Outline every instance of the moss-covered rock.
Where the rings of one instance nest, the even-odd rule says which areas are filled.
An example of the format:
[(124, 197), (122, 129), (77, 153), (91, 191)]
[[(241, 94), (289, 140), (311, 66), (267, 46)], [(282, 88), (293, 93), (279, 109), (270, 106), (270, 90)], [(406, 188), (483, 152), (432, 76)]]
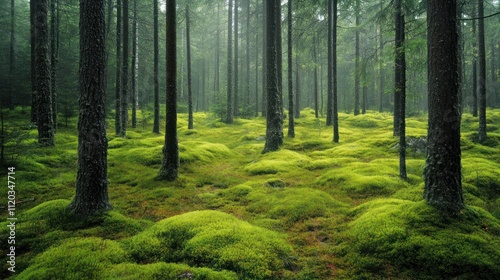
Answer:
[(355, 220), (350, 223), (343, 243), (338, 250), (350, 268), (347, 277), (363, 279), (383, 279), (387, 278), (410, 279), (495, 279), (500, 273), (500, 222), (485, 211), (480, 208), (470, 207), (465, 208), (458, 217), (452, 218), (443, 217), (434, 209), (423, 201), (415, 202), (393, 199), (383, 199), (366, 203), (354, 209)]
[(125, 241), (126, 246), (130, 251), (134, 259), (141, 263), (148, 263), (160, 261), (169, 262), (184, 262), (193, 266), (202, 266), (217, 269), (225, 269), (234, 271), (243, 279), (270, 279), (277, 278), (286, 267), (289, 255), (292, 251), (282, 235), (250, 224), (240, 220), (231, 215), (216, 211), (205, 210), (207, 211), (196, 211), (172, 217), (158, 222), (152, 227), (130, 239)]

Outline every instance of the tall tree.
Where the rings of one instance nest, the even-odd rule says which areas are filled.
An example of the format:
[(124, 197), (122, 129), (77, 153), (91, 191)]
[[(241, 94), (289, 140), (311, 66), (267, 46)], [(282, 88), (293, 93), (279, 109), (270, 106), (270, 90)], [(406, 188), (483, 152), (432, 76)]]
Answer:
[(360, 71), (359, 63), (360, 57), (360, 4), (359, 0), (355, 0), (355, 20), (356, 24), (355, 37), (355, 79), (354, 102), (354, 115), (358, 115), (360, 112), (360, 102), (359, 98), (360, 84), (360, 79), (359, 75)]
[(122, 0), (117, 0), (117, 12), (116, 35), (116, 64), (115, 87), (115, 132), (117, 135), (121, 135), (121, 85), (122, 87), (121, 72), (122, 67), (121, 64), (121, 60), (122, 54), (121, 56), (122, 24)]
[(331, 52), (331, 64), (332, 78), (331, 76), (332, 82), (332, 105), (333, 113), (332, 111), (333, 133), (333, 139), (334, 143), (339, 143), (339, 128), (338, 117), (337, 78), (337, 16), (337, 0), (330, 0), (329, 6), (332, 6), (332, 16), (333, 14), (332, 25)]
[(265, 0), (262, 0), (263, 18), (263, 37), (262, 35), (263, 40), (262, 51), (262, 107), (261, 105), (262, 112), (262, 116), (265, 117), (267, 116), (267, 73), (267, 56), (266, 58), (267, 52), (267, 26), (267, 5)]
[(395, 38), (395, 45), (396, 49), (395, 54), (395, 93), (394, 131), (394, 135), (399, 135), (399, 169), (400, 177), (404, 179), (407, 177), (406, 170), (406, 162), (405, 158), (406, 150), (405, 125), (406, 82), (405, 44), (405, 27), (404, 16), (402, 12), (402, 4), (401, 0), (395, 0), (395, 23), (396, 27)]
[(50, 92), (50, 65), (48, 47), (48, 0), (40, 0), (36, 2), (36, 40), (36, 84), (37, 106), (37, 116), (38, 142), (43, 146), (54, 146), (54, 138), (51, 97)]
[(190, 26), (189, 7), (190, 6), (186, 5), (186, 40), (187, 56), (187, 60), (188, 90), (188, 129), (193, 129), (193, 111), (192, 90), (192, 82), (191, 59), (191, 55), (190, 32)]
[(478, 88), (479, 100), (478, 104), (479, 114), (479, 121), (478, 140), (480, 143), (485, 141), (487, 136), (486, 127), (486, 65), (485, 42), (484, 15), (484, 9), (483, 0), (477, 0), (478, 10), (478, 76)]
[(232, 14), (233, 4), (232, 0), (229, 0), (228, 15), (228, 29), (227, 64), (227, 107), (226, 118), (225, 122), (229, 124), (233, 122), (232, 96)]
[(15, 1), (11, 0), (11, 15), (10, 38), (10, 50), (9, 57), (10, 55), (9, 70), (9, 90), (8, 107), (11, 109), (15, 108), (14, 107), (14, 91), (13, 80), (15, 69)]
[(456, 0), (448, 0), (444, 1), (427, 1), (428, 77), (429, 109), (428, 126), (428, 136), (426, 166), (424, 171), (425, 181), (424, 197), (427, 202), (442, 212), (448, 214), (457, 214), (464, 206), (461, 181), (460, 119), (460, 114), (458, 104), (458, 96), (457, 47), (458, 41), (456, 21)]
[(233, 102), (234, 100), (233, 111), (234, 109), (233, 114), (236, 118), (238, 116), (239, 106), (239, 98), (238, 94), (239, 94), (238, 90), (239, 86), (238, 75), (238, 68), (239, 64), (238, 60), (239, 56), (238, 51), (238, 20), (239, 22), (238, 15), (239, 15), (238, 8), (238, 0), (234, 0), (234, 95)]
[(220, 18), (220, 4), (221, 3), (217, 2), (217, 24), (216, 39), (215, 60), (214, 82), (214, 90), (218, 95), (220, 88), (220, 30), (219, 26)]
[[(282, 67), (283, 63), (282, 54), (282, 29), (281, 25), (282, 21), (281, 22), (282, 17), (281, 10), (281, 1), (276, 1), (275, 3), (276, 7), (275, 11), (276, 13), (275, 18), (276, 22), (275, 26), (276, 30), (276, 46), (277, 58), (276, 63), (277, 63), (276, 67), (278, 83), (278, 91), (280, 100), (278, 104), (282, 116), (284, 115), (283, 100), (283, 74)], [(281, 141), (284, 137), (282, 129), (280, 132), (282, 134), (280, 137)]]
[(163, 156), (161, 168), (158, 177), (160, 179), (169, 181), (173, 181), (178, 177), (179, 161), (179, 153), (177, 135), (177, 111), (176, 107), (177, 103), (177, 90), (176, 86), (177, 74), (177, 64), (176, 57), (177, 53), (176, 48), (176, 0), (166, 0), (166, 35), (167, 33), (166, 43), (166, 118), (165, 141), (162, 152), (163, 152)]
[(279, 19), (275, 18), (277, 14), (276, 9), (277, 9), (279, 0), (268, 0), (266, 3), (266, 31), (267, 35), (266, 39), (267, 79), (267, 106), (266, 129), (266, 140), (264, 149), (262, 153), (264, 153), (278, 150), (283, 141), (283, 130), (282, 107), (280, 106), (281, 100), (278, 88), (277, 59), (277, 31), (276, 24)]
[(154, 91), (154, 116), (153, 133), (160, 134), (159, 125), (160, 114), (159, 95), (159, 85), (158, 74), (159, 66), (158, 62), (159, 56), (159, 51), (158, 32), (159, 34), (158, 25), (158, 0), (153, 0), (154, 32), (154, 71), (153, 75)]
[(105, 34), (104, 0), (80, 0), (80, 74), (79, 91), (80, 89), (78, 131), (78, 166), (75, 197), (68, 208), (75, 213), (87, 216), (103, 212), (112, 208), (108, 200), (107, 159), (106, 121), (105, 106), (106, 87), (105, 83), (106, 67)]
[(246, 10), (247, 10), (246, 19), (246, 64), (245, 62), (246, 68), (246, 89), (245, 107), (248, 108), (250, 104), (250, 1), (247, 1)]
[(318, 66), (319, 62), (317, 52), (317, 47), (318, 43), (317, 36), (316, 34), (314, 37), (313, 47), (313, 51), (314, 75), (314, 92), (313, 90), (314, 98), (314, 102), (315, 118), (319, 118), (318, 93)]
[(295, 112), (295, 118), (300, 118), (300, 73), (299, 75), (300, 65), (298, 60), (298, 56), (295, 60), (296, 67), (295, 68), (295, 104), (294, 108)]
[[(379, 112), (383, 112), (385, 103), (385, 72), (383, 60), (384, 54), (384, 44), (382, 28), (382, 24), (380, 24), (379, 27), (379, 52), (378, 56), (379, 60), (379, 96), (380, 94), (379, 101)], [(380, 5), (380, 12), (384, 11), (383, 10), (383, 1), (381, 0)]]
[(30, 1), (30, 42), (30, 46), (31, 54), (30, 52), (31, 62), (31, 88), (32, 92), (31, 115), (31, 123), (37, 123), (37, 100), (36, 79), (37, 81), (36, 74), (36, 14), (36, 10), (37, 6), (35, 1)]
[(288, 136), (292, 138), (296, 137), (295, 136), (294, 121), (294, 110), (293, 79), (293, 55), (292, 50), (293, 52), (292, 41), (292, 0), (288, 0), (288, 34), (287, 38), (288, 72), (288, 116), (289, 114), (288, 123)]
[(122, 89), (120, 98), (121, 104), (121, 116), (120, 137), (126, 137), (127, 126), (128, 122), (128, 87), (129, 83), (128, 79), (128, 71), (129, 64), (128, 60), (129, 54), (129, 0), (123, 0), (122, 5), (123, 11), (122, 28), (123, 34), (122, 57)]
[[(478, 98), (477, 91), (478, 93), (477, 80), (477, 56), (476, 52), (477, 48), (477, 28), (476, 19), (472, 19), (472, 37), (473, 35), (472, 44), (472, 48), (474, 51), (472, 62), (472, 106), (471, 111), (472, 109), (472, 115), (477, 118), (478, 112)], [(476, 6), (473, 2), (472, 6), (473, 6), (472, 15), (474, 18), (477, 14), (476, 11)]]
[[(260, 25), (256, 24), (255, 39), (255, 116), (257, 117), (259, 113), (259, 79), (258, 75), (259, 75), (258, 71), (259, 67), (258, 66), (259, 56), (259, 52), (258, 48), (259, 44), (259, 31), (258, 33), (259, 26)], [(259, 21), (259, 6), (256, 2), (255, 22), (258, 23)], [(263, 41), (265, 41), (264, 38)]]
[(56, 80), (57, 58), (57, 46), (56, 48), (57, 43), (56, 28), (57, 24), (56, 11), (56, 0), (50, 0), (50, 12), (51, 16), (50, 25), (50, 58), (51, 88), (51, 98), (52, 106), (51, 104), (53, 123), (54, 134), (57, 129), (57, 85)]
[(137, 74), (138, 68), (138, 51), (137, 36), (138, 36), (137, 32), (138, 28), (137, 23), (138, 25), (137, 18), (137, 1), (134, 1), (134, 5), (132, 25), (133, 32), (132, 33), (133, 38), (132, 39), (132, 74), (131, 72), (132, 80), (132, 87), (131, 91), (132, 95), (131, 97), (132, 105), (132, 127), (136, 129), (137, 122), (137, 118), (136, 114), (137, 110), (137, 99), (138, 93), (137, 78), (138, 72)]
[(333, 60), (332, 53), (333, 21), (333, 17), (332, 0), (327, 0), (327, 18), (328, 28), (327, 32), (328, 36), (327, 41), (327, 100), (326, 124), (327, 125), (332, 125), (333, 121), (332, 112), (333, 114), (333, 76), (332, 78), (333, 72), (333, 66), (332, 64)]

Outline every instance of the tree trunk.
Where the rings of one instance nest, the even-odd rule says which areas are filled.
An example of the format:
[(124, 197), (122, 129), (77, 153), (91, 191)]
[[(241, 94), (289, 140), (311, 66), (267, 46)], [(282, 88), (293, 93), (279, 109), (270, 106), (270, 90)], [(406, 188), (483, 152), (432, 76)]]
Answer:
[(314, 75), (313, 73), (314, 79), (314, 93), (313, 91), (314, 97), (314, 102), (315, 118), (319, 118), (318, 107), (318, 66), (319, 60), (318, 62), (317, 47), (318, 42), (317, 37), (315, 34), (313, 46), (313, 51)]
[(484, 13), (483, 0), (477, 0), (478, 8), (478, 71), (478, 87), (479, 101), (478, 105), (479, 113), (479, 120), (478, 141), (481, 143), (485, 141), (487, 137), (486, 126), (486, 65), (485, 44)]
[(328, 33), (327, 44), (328, 49), (327, 54), (327, 103), (326, 124), (327, 126), (332, 125), (333, 121), (333, 116), (332, 118), (333, 110), (333, 64), (332, 66), (333, 60), (332, 53), (333, 45), (332, 47), (333, 31), (333, 13), (332, 0), (328, 0), (327, 5), (328, 5), (327, 10), (327, 16), (328, 28), (327, 35)]
[(355, 19), (356, 23), (355, 42), (355, 79), (354, 102), (354, 115), (359, 115), (360, 107), (359, 93), (360, 89), (360, 70), (359, 66), (360, 54), (360, 33), (359, 28), (360, 28), (359, 1), (361, 0), (356, 0), (355, 5), (355, 14), (356, 12)]
[(227, 62), (227, 103), (226, 118), (225, 122), (229, 124), (233, 122), (232, 96), (232, 39), (232, 14), (233, 4), (232, 0), (229, 0), (228, 15), (228, 46), (227, 53), (228, 51)]
[(445, 1), (427, 1), (428, 54), (428, 80), (429, 106), (427, 152), (426, 166), (424, 172), (425, 182), (424, 197), (427, 202), (445, 214), (457, 214), (464, 206), (461, 181), (460, 116), (458, 105), (458, 98), (457, 45), (458, 41), (456, 29), (456, 0), (449, 0)]
[(246, 26), (246, 89), (247, 87), (245, 102), (245, 112), (247, 112), (247, 108), (249, 107), (250, 103), (250, 1), (247, 1), (247, 5), (246, 7), (247, 11)]
[(9, 70), (9, 89), (8, 106), (10, 109), (14, 109), (14, 85), (13, 78), (15, 74), (15, 1), (11, 0), (11, 15), (10, 38), (10, 55)]
[(219, 26), (220, 18), (220, 5), (218, 1), (217, 8), (217, 31), (215, 57), (214, 86), (214, 90), (218, 96), (218, 94), (220, 89), (220, 30)]
[(496, 95), (497, 91), (496, 80), (496, 71), (495, 50), (495, 45), (493, 37), (490, 42), (491, 53), (490, 60), (491, 65), (490, 69), (491, 81), (491, 100), (490, 105), (492, 108), (496, 108), (497, 101), (497, 97)]
[[(259, 111), (259, 89), (258, 91), (259, 85), (259, 80), (258, 74), (259, 76), (258, 70), (259, 52), (258, 48), (259, 44), (259, 35), (258, 28), (259, 28), (258, 24), (256, 24), (255, 36), (255, 117), (258, 117)], [(255, 21), (257, 23), (259, 22), (259, 17), (258, 4), (256, 4)], [(264, 38), (263, 41), (265, 41)]]
[(131, 100), (132, 104), (132, 128), (136, 128), (137, 122), (137, 98), (138, 94), (137, 83), (138, 59), (137, 32), (137, 1), (134, 1), (134, 7), (132, 25), (133, 30), (132, 47), (132, 74), (131, 72), (132, 80), (132, 96)]
[(167, 36), (166, 41), (166, 116), (165, 142), (163, 148), (163, 154), (162, 165), (158, 177), (160, 179), (169, 181), (173, 181), (178, 177), (179, 161), (179, 155), (177, 135), (177, 112), (176, 108), (177, 102), (177, 97), (176, 82), (177, 78), (176, 51), (176, 0), (166, 0), (166, 32)]
[(262, 73), (263, 77), (262, 78), (262, 83), (263, 87), (262, 90), (262, 115), (263, 117), (267, 117), (267, 90), (268, 92), (267, 85), (267, 68), (268, 70), (267, 63), (267, 37), (267, 5), (265, 0), (262, 1), (263, 11), (263, 49), (262, 54), (263, 64)]
[(395, 43), (396, 47), (395, 66), (395, 97), (395, 106), (394, 119), (394, 135), (399, 135), (399, 172), (400, 178), (405, 179), (407, 178), (406, 169), (406, 162), (405, 158), (406, 150), (405, 127), (406, 87), (406, 73), (405, 50), (405, 26), (404, 17), (402, 13), (402, 5), (401, 0), (396, 0), (395, 5), (396, 12), (395, 14), (396, 34)]
[(188, 129), (193, 129), (193, 112), (192, 83), (191, 62), (190, 39), (190, 26), (189, 7), (190, 6), (186, 5), (186, 38), (187, 60), (187, 70), (188, 86), (187, 84), (188, 90)]
[(57, 56), (56, 39), (57, 41), (56, 32), (56, 25), (57, 21), (56, 14), (56, 5), (55, 0), (50, 0), (50, 10), (51, 15), (50, 32), (50, 58), (51, 65), (50, 63), (51, 79), (51, 97), (53, 125), (54, 133), (56, 133), (57, 129), (57, 89), (56, 78)]
[(361, 112), (362, 114), (366, 114), (367, 106), (367, 82), (367, 78), (366, 69), (368, 65), (368, 60), (365, 56), (363, 59), (363, 63), (362, 64), (363, 66), (361, 70), (362, 91), (362, 97)]
[(295, 83), (295, 118), (300, 118), (300, 74), (299, 76), (300, 65), (297, 57), (295, 61), (296, 67), (295, 72), (296, 76)]
[[(278, 103), (282, 117), (284, 115), (283, 104), (283, 80), (282, 75), (283, 77), (282, 64), (282, 38), (281, 17), (282, 19), (281, 10), (281, 1), (275, 1), (276, 9), (276, 14), (275, 18), (276, 22), (276, 40), (277, 62), (277, 75), (278, 83), (279, 103)], [(282, 134), (280, 138), (281, 140), (284, 138)], [(283, 133), (282, 129), (279, 133)]]
[(37, 5), (36, 5), (35, 1), (30, 1), (30, 41), (31, 47), (30, 45), (31, 51), (31, 87), (32, 93), (31, 116), (31, 122), (35, 124), (37, 123), (37, 117), (38, 99), (36, 87), (36, 82), (37, 78), (36, 71), (36, 13), (36, 9)]
[(112, 17), (114, 8), (113, 7), (113, 0), (107, 0), (107, 19), (105, 23), (106, 25), (106, 31), (105, 36), (106, 40), (108, 40), (111, 27)]
[(287, 38), (288, 48), (287, 52), (288, 58), (288, 105), (288, 137), (295, 138), (294, 121), (294, 104), (293, 99), (294, 101), (293, 88), (293, 55), (292, 50), (293, 52), (292, 45), (292, 0), (288, 0), (288, 34)]
[(50, 91), (50, 65), (48, 49), (48, 0), (41, 0), (36, 2), (37, 7), (36, 22), (36, 80), (37, 102), (38, 104), (37, 113), (38, 141), (41, 146), (54, 146), (54, 140), (53, 122), (52, 111), (52, 105)]
[(101, 213), (112, 208), (108, 201), (107, 159), (106, 119), (105, 108), (106, 84), (105, 86), (106, 64), (104, 0), (80, 0), (80, 88), (78, 134), (79, 139), (78, 150), (78, 166), (75, 198), (68, 207), (74, 213), (86, 216)]
[(239, 101), (238, 90), (239, 86), (238, 75), (238, 68), (239, 64), (238, 59), (238, 16), (238, 0), (234, 0), (234, 95), (233, 102), (234, 100), (233, 111), (233, 115), (238, 118), (239, 110)]
[(117, 0), (117, 13), (116, 36), (116, 64), (115, 87), (115, 131), (116, 135), (121, 135), (121, 88), (122, 84), (121, 77), (121, 68), (122, 70), (121, 61), (121, 43), (122, 37), (121, 33), (122, 29), (122, 15), (121, 17), (122, 11), (122, 0)]
[(337, 16), (337, 0), (333, 0), (331, 4), (333, 9), (332, 14), (333, 12), (332, 47), (332, 81), (332, 89), (333, 113), (332, 117), (333, 127), (333, 139), (334, 143), (339, 143), (339, 134), (338, 113), (338, 109), (337, 76)]
[[(479, 116), (478, 115), (478, 98), (477, 93), (478, 89), (477, 84), (477, 58), (476, 53), (473, 54), (472, 65), (472, 107), (472, 115), (475, 117)], [(477, 50), (477, 38), (476, 23), (476, 19), (472, 20), (472, 38), (473, 36), (472, 43), (473, 41), (472, 47), (473, 51)], [(476, 9), (476, 5), (472, 4), (473, 8), (472, 12), (472, 16), (475, 17), (477, 16)]]
[(129, 84), (128, 71), (129, 64), (128, 60), (129, 54), (129, 14), (128, 16), (129, 7), (128, 6), (129, 0), (123, 0), (123, 9), (122, 13), (123, 13), (122, 29), (123, 33), (122, 60), (122, 81), (121, 104), (121, 119), (120, 136), (124, 138), (126, 137), (127, 126), (128, 122), (128, 88)]
[[(385, 104), (385, 71), (383, 63), (384, 49), (384, 45), (382, 29), (382, 25), (380, 25), (379, 28), (379, 79), (380, 77), (379, 84), (380, 97), (379, 104), (379, 112), (383, 112)], [(380, 5), (381, 12), (383, 9), (383, 4), (381, 0)]]
[(159, 134), (160, 132), (159, 126), (160, 120), (160, 114), (159, 93), (158, 66), (159, 53), (158, 30), (158, 0), (153, 0), (154, 26), (154, 72), (153, 76), (154, 90), (154, 116), (153, 133)]
[(267, 95), (268, 99), (266, 125), (266, 141), (264, 149), (261, 153), (264, 153), (278, 150), (283, 141), (283, 126), (282, 111), (280, 95), (278, 88), (278, 79), (277, 66), (278, 62), (277, 41), (277, 30), (276, 25), (278, 20), (282, 20), (276, 18), (279, 0), (268, 0), (266, 3), (266, 23), (267, 35), (266, 39), (267, 53), (266, 57), (267, 61)]

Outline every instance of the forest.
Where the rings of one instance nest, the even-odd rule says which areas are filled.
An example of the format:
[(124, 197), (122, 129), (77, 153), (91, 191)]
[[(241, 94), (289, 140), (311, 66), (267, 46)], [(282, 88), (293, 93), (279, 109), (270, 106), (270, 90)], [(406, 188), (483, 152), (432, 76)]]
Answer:
[(500, 58), (500, 0), (30, 0), (0, 0), (0, 186), (0, 234), (1, 262), (0, 279), (342, 279), (500, 279)]

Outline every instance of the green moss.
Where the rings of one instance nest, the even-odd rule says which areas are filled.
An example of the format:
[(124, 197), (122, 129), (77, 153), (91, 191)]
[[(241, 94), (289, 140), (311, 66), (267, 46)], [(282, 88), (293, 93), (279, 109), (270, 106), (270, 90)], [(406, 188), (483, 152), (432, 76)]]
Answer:
[(230, 157), (233, 153), (226, 145), (206, 142), (196, 141), (186, 141), (179, 144), (180, 158), (181, 163), (198, 162), (208, 163), (216, 159)]
[(500, 275), (500, 222), (485, 211), (474, 207), (466, 207), (458, 217), (448, 218), (440, 216), (436, 210), (425, 203), (391, 199), (373, 201), (354, 209), (357, 217), (349, 226), (344, 242), (339, 250), (350, 267), (348, 277), (371, 278), (369, 279), (387, 278), (397, 273), (398, 277), (416, 279), (494, 279), (494, 275)]
[(248, 279), (270, 279), (278, 276), (280, 271), (284, 270), (287, 257), (291, 252), (291, 248), (280, 235), (271, 231), (254, 226), (225, 213), (214, 211), (194, 211), (160, 221), (144, 232), (130, 239), (126, 243), (134, 259), (140, 262), (153, 262), (157, 261), (174, 262), (184, 262), (194, 266), (206, 266), (217, 269), (227, 269), (237, 272), (240, 278)]
[(281, 150), (270, 153), (265, 154), (260, 156), (258, 160), (249, 164), (247, 164), (243, 169), (253, 175), (266, 174), (275, 174), (279, 172), (290, 172), (297, 168), (299, 168), (307, 165), (311, 160), (308, 156), (292, 151), (285, 149), (281, 149)]
[(251, 202), (247, 209), (252, 212), (261, 214), (273, 219), (282, 219), (288, 223), (292, 223), (311, 218), (325, 216), (331, 213), (340, 213), (345, 211), (346, 205), (333, 199), (330, 195), (322, 191), (308, 188), (290, 189), (287, 188), (282, 190), (269, 192), (253, 192), (249, 194), (248, 198)]
[(59, 279), (63, 280), (68, 279), (102, 279), (101, 275), (105, 273), (112, 264), (117, 264), (128, 260), (126, 252), (120, 246), (117, 242), (112, 241), (99, 238), (89, 237), (91, 238), (75, 238), (69, 239), (58, 246), (49, 249), (35, 258), (30, 266), (16, 277), (16, 279)]
[(244, 184), (242, 184), (232, 187), (231, 187), (220, 192), (219, 191), (219, 195), (227, 199), (235, 201), (239, 201), (243, 199), (250, 193), (254, 190), (252, 187)]
[(185, 264), (181, 264), (158, 262), (159, 263), (147, 264), (124, 263), (112, 266), (107, 270), (103, 274), (100, 279), (105, 280), (117, 279), (124, 280), (147, 279), (182, 279), (205, 280), (225, 280), (238, 279), (236, 273), (228, 271), (216, 271), (211, 269), (191, 267)]

